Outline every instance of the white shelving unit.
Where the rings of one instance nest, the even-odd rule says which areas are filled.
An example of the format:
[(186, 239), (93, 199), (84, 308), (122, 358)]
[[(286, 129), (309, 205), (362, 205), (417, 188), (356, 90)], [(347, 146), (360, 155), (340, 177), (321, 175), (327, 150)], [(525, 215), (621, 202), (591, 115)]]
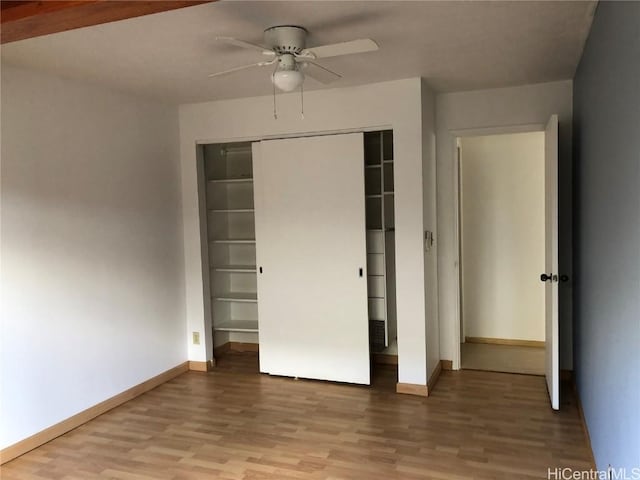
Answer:
[(222, 323), (218, 324), (216, 328), (217, 331), (228, 332), (238, 332), (253, 333), (257, 331), (258, 327), (258, 322), (255, 320), (235, 320), (228, 324)]
[(364, 134), (365, 150), (365, 181), (367, 240), (367, 273), (370, 344), (372, 352), (378, 352), (389, 346), (396, 338), (395, 269), (394, 199), (393, 158), (393, 135), (391, 130), (379, 132), (372, 132)]
[(255, 239), (232, 238), (217, 238), (212, 240), (211, 239), (211, 243), (216, 244), (255, 244)]
[(213, 299), (220, 301), (228, 302), (249, 303), (253, 303), (257, 302), (257, 296), (255, 293), (239, 292), (227, 292), (223, 293), (217, 293), (213, 295)]
[(255, 209), (212, 209), (209, 211), (216, 213), (253, 213)]
[(254, 178), (248, 177), (238, 177), (240, 178), (236, 178), (214, 179), (207, 181), (212, 184), (219, 184), (240, 183), (251, 183), (252, 185), (253, 179)]
[(232, 143), (207, 145), (203, 146), (204, 169), (206, 185), (207, 236), (209, 244), (209, 257), (212, 315), (215, 347), (230, 341), (257, 343), (258, 324), (256, 274), (255, 229), (251, 143)]
[(214, 271), (222, 272), (235, 273), (256, 273), (256, 265), (217, 265), (213, 267)]

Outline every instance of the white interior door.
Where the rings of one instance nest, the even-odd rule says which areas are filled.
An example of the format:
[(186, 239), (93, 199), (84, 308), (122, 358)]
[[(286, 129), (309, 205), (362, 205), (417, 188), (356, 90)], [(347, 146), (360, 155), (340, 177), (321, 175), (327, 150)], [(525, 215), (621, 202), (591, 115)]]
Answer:
[(258, 272), (258, 305), (261, 372), (277, 375), (365, 384), (370, 382), (367, 294), (363, 134), (350, 134), (263, 141), (253, 145), (253, 167), (255, 191), (256, 245)]
[(558, 411), (559, 407), (559, 312), (558, 263), (558, 115), (553, 115), (546, 126), (545, 135), (545, 236), (546, 240), (545, 255), (545, 271), (541, 279), (546, 282), (545, 293), (545, 324), (546, 346), (546, 380), (552, 408)]

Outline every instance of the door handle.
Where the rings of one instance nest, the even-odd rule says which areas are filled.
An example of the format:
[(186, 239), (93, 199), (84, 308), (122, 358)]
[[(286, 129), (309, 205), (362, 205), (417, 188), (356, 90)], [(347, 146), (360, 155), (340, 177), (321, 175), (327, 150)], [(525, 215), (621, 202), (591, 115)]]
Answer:
[(359, 268), (359, 277), (363, 277), (363, 268)]
[(544, 273), (540, 275), (540, 280), (543, 282), (549, 281), (556, 282), (558, 281), (558, 276), (554, 274), (548, 274)]

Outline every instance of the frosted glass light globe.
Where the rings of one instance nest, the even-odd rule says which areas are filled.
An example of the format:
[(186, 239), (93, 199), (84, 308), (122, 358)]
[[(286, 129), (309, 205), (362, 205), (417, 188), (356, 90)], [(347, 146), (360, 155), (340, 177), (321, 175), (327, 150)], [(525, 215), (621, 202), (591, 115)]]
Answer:
[(303, 73), (298, 70), (279, 70), (275, 72), (273, 78), (273, 82), (277, 88), (285, 92), (290, 92), (296, 89), (303, 83), (304, 79)]

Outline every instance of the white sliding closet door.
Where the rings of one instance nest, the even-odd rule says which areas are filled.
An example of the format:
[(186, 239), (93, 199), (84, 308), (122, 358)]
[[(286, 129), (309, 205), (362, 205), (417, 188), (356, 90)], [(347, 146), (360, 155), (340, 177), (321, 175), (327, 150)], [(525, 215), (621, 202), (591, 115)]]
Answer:
[(258, 279), (258, 305), (261, 372), (277, 375), (365, 384), (370, 383), (367, 295), (363, 135), (350, 134), (264, 141), (253, 144), (253, 161)]

